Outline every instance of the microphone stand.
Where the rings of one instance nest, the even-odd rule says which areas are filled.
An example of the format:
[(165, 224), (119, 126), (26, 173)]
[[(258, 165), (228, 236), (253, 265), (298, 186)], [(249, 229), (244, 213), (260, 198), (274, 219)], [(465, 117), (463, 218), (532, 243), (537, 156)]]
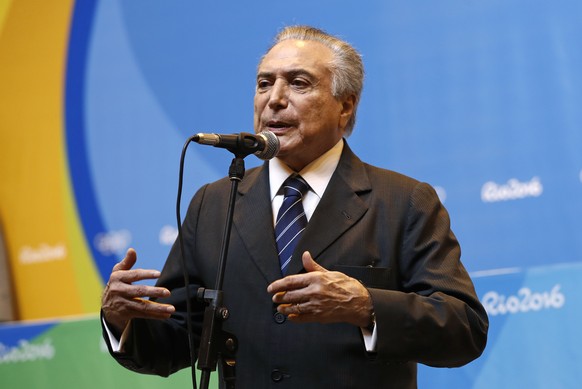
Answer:
[(221, 371), (227, 389), (235, 389), (235, 368), (236, 364), (235, 355), (238, 345), (236, 337), (222, 329), (222, 324), (229, 316), (228, 308), (223, 306), (223, 294), (222, 287), (223, 283), (233, 218), (237, 190), (239, 182), (243, 179), (245, 171), (244, 158), (248, 153), (237, 153), (233, 150), (229, 150), (235, 154), (229, 169), (229, 177), (231, 181), (231, 190), (224, 232), (217, 276), (214, 290), (199, 288), (197, 294), (198, 301), (204, 302), (208, 305), (205, 309), (198, 359), (198, 368), (201, 372), (200, 389), (208, 389), (210, 373), (216, 369), (217, 361), (221, 359)]
[(215, 371), (218, 359), (222, 360), (219, 368), (227, 389), (235, 389), (235, 371), (236, 363), (235, 356), (238, 346), (238, 341), (234, 335), (223, 330), (222, 323), (229, 318), (228, 308), (223, 306), (223, 293), (222, 289), (232, 226), (237, 189), (245, 174), (244, 159), (247, 155), (253, 153), (261, 159), (271, 159), (279, 152), (279, 142), (275, 134), (269, 131), (263, 131), (255, 136), (245, 132), (234, 136), (223, 136), (215, 134), (198, 134), (189, 138), (184, 146), (181, 154), (178, 193), (176, 205), (176, 213), (178, 228), (178, 234), (186, 295), (187, 324), (192, 372), (193, 389), (196, 389), (196, 376), (194, 367), (195, 361), (195, 343), (191, 318), (192, 311), (189, 286), (189, 278), (184, 253), (184, 244), (182, 236), (180, 206), (184, 160), (187, 147), (191, 141), (225, 148), (232, 152), (235, 156), (231, 163), (229, 170), (229, 177), (231, 181), (231, 188), (217, 275), (215, 289), (198, 288), (196, 299), (206, 305), (198, 354), (198, 368), (201, 372), (201, 389), (208, 389), (211, 371)]

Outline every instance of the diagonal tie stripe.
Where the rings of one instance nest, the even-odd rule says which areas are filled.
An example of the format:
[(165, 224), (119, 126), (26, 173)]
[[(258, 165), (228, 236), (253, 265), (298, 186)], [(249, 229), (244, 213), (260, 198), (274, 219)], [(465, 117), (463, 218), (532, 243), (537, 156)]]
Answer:
[(277, 216), (275, 227), (275, 237), (279, 253), (279, 257), (282, 274), (285, 275), (289, 265), (294, 250), (299, 239), (307, 224), (307, 220), (302, 203), (302, 198), (309, 188), (306, 182), (300, 176), (296, 175), (288, 178), (283, 184), (284, 198), (283, 202)]

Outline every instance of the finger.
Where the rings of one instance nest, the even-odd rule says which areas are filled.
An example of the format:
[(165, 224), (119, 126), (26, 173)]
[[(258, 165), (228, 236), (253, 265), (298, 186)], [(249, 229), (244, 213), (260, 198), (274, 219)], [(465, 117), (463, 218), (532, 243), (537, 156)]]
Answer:
[(122, 331), (131, 319), (136, 318), (167, 319), (175, 312), (175, 306), (168, 304), (164, 304), (140, 298), (130, 298), (116, 297), (106, 301), (102, 307), (104, 316), (108, 324), (114, 326), (117, 330)]
[(284, 298), (285, 298), (286, 291), (282, 291), (284, 292), (278, 292), (273, 295), (272, 301), (276, 303), (283, 303), (285, 302)]
[(309, 289), (305, 288), (295, 289), (297, 290), (284, 291), (275, 293), (272, 298), (272, 301), (277, 304), (302, 303), (309, 300)]
[(131, 283), (139, 281), (151, 279), (155, 279), (159, 278), (161, 274), (158, 270), (150, 269), (135, 269), (133, 270), (119, 271), (115, 271), (111, 274), (110, 279), (110, 283), (116, 281), (120, 281), (124, 283)]
[(327, 272), (328, 270), (323, 267), (316, 262), (314, 260), (311, 255), (309, 251), (305, 251), (302, 256), (302, 261), (304, 269), (308, 272), (312, 272), (316, 271)]
[(114, 290), (110, 293), (114, 293), (125, 298), (132, 299), (145, 297), (150, 298), (165, 298), (171, 295), (170, 291), (166, 288), (143, 285), (122, 284), (117, 290)]
[(300, 300), (291, 292), (285, 291), (281, 291), (283, 292), (278, 292), (273, 295), (272, 300), (274, 303), (279, 304), (287, 304), (299, 302)]
[(305, 313), (297, 314), (293, 314), (295, 313), (287, 315), (288, 320), (289, 320), (295, 323), (327, 323), (331, 321), (328, 321), (322, 320), (320, 316), (311, 314), (303, 314)]
[(295, 303), (291, 304), (287, 304), (281, 304), (277, 307), (277, 311), (283, 314), (288, 316), (291, 315), (299, 315), (303, 313), (300, 304)]
[(155, 318), (162, 319), (170, 317), (175, 311), (175, 306), (168, 304), (163, 304), (144, 299), (138, 298), (134, 298), (127, 306), (127, 310), (132, 313), (132, 317), (139, 318)]
[(304, 274), (298, 274), (296, 275), (291, 275), (275, 281), (269, 285), (267, 289), (268, 293), (275, 293), (282, 292), (299, 289), (303, 288), (309, 285), (309, 278)]
[(126, 253), (125, 257), (113, 267), (113, 272), (120, 270), (128, 270), (132, 268), (135, 264), (137, 260), (137, 255), (136, 251), (132, 248), (129, 248)]
[(320, 321), (317, 316), (311, 313), (307, 304), (282, 304), (278, 306), (277, 311), (287, 316), (289, 320), (296, 322), (306, 323), (307, 322), (313, 322)]

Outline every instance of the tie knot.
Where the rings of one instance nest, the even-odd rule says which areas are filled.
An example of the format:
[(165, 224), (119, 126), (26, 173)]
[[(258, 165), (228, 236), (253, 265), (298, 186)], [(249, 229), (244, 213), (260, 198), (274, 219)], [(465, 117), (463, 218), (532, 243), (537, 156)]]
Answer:
[(283, 184), (283, 191), (285, 197), (302, 197), (309, 189), (308, 185), (300, 175), (293, 175), (286, 179), (286, 180)]

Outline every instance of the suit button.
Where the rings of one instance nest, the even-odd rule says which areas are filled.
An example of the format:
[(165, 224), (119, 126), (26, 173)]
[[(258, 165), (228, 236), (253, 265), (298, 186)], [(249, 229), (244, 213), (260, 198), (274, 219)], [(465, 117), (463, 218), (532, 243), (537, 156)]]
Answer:
[(279, 312), (276, 312), (274, 315), (274, 321), (278, 324), (283, 324), (286, 320), (286, 316), (283, 314)]
[(284, 376), (284, 375), (280, 370), (276, 369), (274, 369), (271, 373), (271, 379), (275, 382), (279, 382), (283, 380)]

